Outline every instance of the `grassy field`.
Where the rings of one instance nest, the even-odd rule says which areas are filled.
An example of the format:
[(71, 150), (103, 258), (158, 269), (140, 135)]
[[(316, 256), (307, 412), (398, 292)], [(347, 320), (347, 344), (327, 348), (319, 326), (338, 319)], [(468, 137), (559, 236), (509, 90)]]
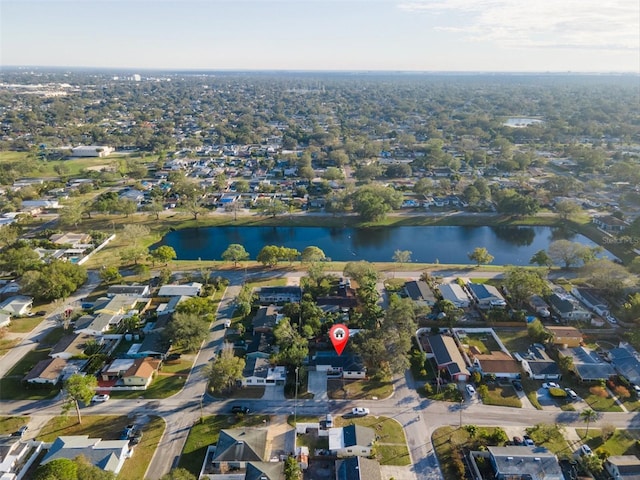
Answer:
[(23, 416), (19, 416), (15, 417), (0, 417), (0, 435), (9, 435), (17, 431), (21, 427), (25, 425), (29, 422), (29, 417)]
[(263, 415), (240, 415), (236, 416), (228, 415), (217, 415), (204, 418), (202, 423), (195, 423), (191, 429), (181, 456), (179, 466), (188, 470), (195, 475), (199, 474), (205, 458), (206, 451), (209, 445), (215, 445), (218, 440), (220, 430), (243, 427), (252, 427), (261, 426), (270, 421), (270, 417)]
[(110, 393), (113, 398), (128, 399), (144, 398), (145, 399), (160, 399), (167, 398), (179, 392), (184, 386), (187, 375), (170, 374), (172, 375), (158, 375), (147, 389), (143, 391), (124, 391), (120, 392), (114, 391)]
[(38, 387), (31, 387), (27, 388), (22, 382), (22, 378), (40, 361), (49, 358), (48, 355), (51, 349), (39, 348), (29, 352), (18, 362), (13, 367), (4, 378), (0, 379), (0, 400), (36, 400), (50, 398), (56, 395), (59, 390), (58, 388)]
[(26, 333), (30, 332), (39, 324), (45, 319), (41, 316), (34, 316), (32, 317), (27, 317), (12, 319), (11, 324), (8, 326), (7, 331), (13, 333)]
[[(589, 437), (586, 442), (597, 455), (597, 449), (601, 449), (614, 456), (621, 455), (633, 455), (640, 456), (640, 430), (615, 430), (612, 436), (605, 441), (602, 435), (601, 429), (595, 428), (589, 428)], [(581, 438), (585, 438), (586, 429), (576, 429), (576, 431)]]
[(67, 417), (57, 417), (53, 419), (44, 426), (37, 439), (50, 442), (63, 435), (88, 435), (92, 438), (100, 438), (104, 440), (117, 440), (127, 424), (134, 423), (140, 427), (143, 434), (142, 440), (135, 448), (135, 452), (132, 458), (126, 461), (122, 470), (118, 476), (118, 480), (138, 480), (143, 478), (165, 429), (164, 421), (158, 417), (150, 417), (147, 423), (137, 423), (134, 419), (124, 416), (83, 416), (81, 425), (77, 423), (77, 418), (73, 414)]
[(348, 381), (336, 380), (329, 379), (327, 383), (328, 395), (330, 399), (349, 399), (353, 400), (362, 399), (380, 399), (389, 397), (393, 391), (393, 387), (391, 382), (377, 382), (373, 380), (362, 380)]
[(515, 393), (515, 390), (510, 386), (504, 386), (493, 384), (495, 385), (488, 385), (488, 390), (486, 395), (482, 396), (482, 403), (488, 405), (493, 405), (517, 408), (522, 408), (522, 403)]
[(394, 465), (403, 466), (410, 465), (411, 461), (408, 449), (406, 443), (406, 439), (401, 425), (396, 420), (386, 417), (381, 417), (368, 416), (364, 417), (352, 418), (337, 417), (335, 420), (335, 426), (341, 427), (354, 424), (372, 428), (378, 437), (375, 448), (376, 456), (381, 465)]

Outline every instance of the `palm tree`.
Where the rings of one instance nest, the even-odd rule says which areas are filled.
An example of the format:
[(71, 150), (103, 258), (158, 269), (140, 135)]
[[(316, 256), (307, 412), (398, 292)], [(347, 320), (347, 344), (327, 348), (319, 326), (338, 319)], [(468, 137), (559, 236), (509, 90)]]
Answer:
[(598, 419), (599, 415), (597, 412), (589, 408), (588, 408), (580, 412), (579, 416), (587, 425), (586, 430), (585, 437), (588, 438), (588, 433), (590, 422)]

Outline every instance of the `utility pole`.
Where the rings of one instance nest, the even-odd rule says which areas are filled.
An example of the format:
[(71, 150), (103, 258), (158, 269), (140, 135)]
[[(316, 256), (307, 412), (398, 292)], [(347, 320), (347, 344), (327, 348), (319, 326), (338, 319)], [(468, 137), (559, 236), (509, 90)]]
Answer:
[(294, 428), (296, 428), (297, 422), (297, 405), (298, 385), (299, 372), (299, 368), (298, 365), (295, 369), (296, 378), (295, 381), (295, 387), (294, 408)]
[(462, 428), (462, 412), (463, 408), (464, 398), (462, 398), (460, 402), (459, 411), (459, 428)]

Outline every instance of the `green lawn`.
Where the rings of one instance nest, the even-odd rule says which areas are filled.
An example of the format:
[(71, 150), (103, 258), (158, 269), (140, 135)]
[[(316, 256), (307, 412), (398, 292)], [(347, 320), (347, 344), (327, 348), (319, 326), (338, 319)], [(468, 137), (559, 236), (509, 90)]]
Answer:
[(389, 397), (393, 392), (393, 387), (391, 382), (378, 382), (371, 380), (348, 380), (343, 382), (342, 380), (328, 380), (327, 385), (329, 398), (334, 399), (373, 399), (375, 398), (380, 399)]
[(191, 429), (181, 456), (179, 466), (188, 470), (198, 476), (205, 458), (206, 451), (209, 445), (215, 445), (218, 440), (220, 430), (225, 429), (237, 428), (245, 426), (250, 427), (261, 426), (270, 421), (270, 417), (263, 415), (240, 415), (236, 416), (228, 415), (217, 415), (204, 418), (202, 423), (195, 423)]
[(179, 392), (183, 387), (186, 381), (186, 375), (158, 375), (153, 381), (149, 387), (143, 391), (133, 391), (111, 392), (111, 396), (114, 398), (137, 399), (135, 398), (154, 399), (158, 399), (167, 398)]
[[(621, 455), (633, 455), (640, 456), (640, 446), (638, 442), (640, 439), (640, 430), (615, 430), (615, 433), (605, 443), (601, 435), (601, 430), (597, 428), (589, 428), (589, 438), (587, 442), (594, 452), (600, 448), (606, 450), (609, 454), (614, 456)], [(587, 429), (576, 429), (576, 431), (581, 438), (584, 438)]]
[(29, 422), (29, 417), (23, 416), (19, 416), (17, 417), (0, 417), (0, 435), (11, 434), (17, 431), (21, 427)]
[(522, 408), (522, 404), (520, 400), (517, 396), (512, 386), (503, 386), (493, 384), (495, 385), (488, 385), (488, 390), (486, 395), (482, 396), (482, 400), (483, 404), (489, 405), (508, 406), (506, 407)]
[(368, 416), (364, 417), (352, 418), (335, 417), (335, 426), (341, 427), (353, 424), (369, 427), (373, 429), (377, 436), (376, 453), (376, 457), (381, 464), (386, 465), (394, 465), (403, 466), (411, 464), (409, 452), (406, 443), (406, 439), (402, 427), (396, 420), (386, 417), (381, 417)]
[(569, 457), (572, 453), (564, 435), (563, 429), (551, 424), (540, 424), (526, 429), (528, 436), (529, 434), (536, 444), (546, 448), (560, 457)]
[(526, 328), (521, 329), (523, 330), (503, 330), (499, 328), (495, 328), (496, 333), (507, 349), (511, 352), (520, 352), (528, 350), (528, 347), (534, 342), (528, 335)]
[(14, 333), (26, 333), (30, 332), (40, 323), (45, 319), (41, 316), (35, 316), (31, 317), (27, 317), (12, 319), (11, 324), (7, 327), (7, 331)]
[(7, 353), (7, 352), (20, 343), (21, 339), (14, 339), (8, 340), (4, 339), (0, 339), (0, 357), (1, 357)]
[[(122, 416), (95, 416), (87, 415), (82, 417), (82, 424), (77, 424), (77, 417), (73, 413), (66, 417), (57, 417), (48, 422), (41, 431), (38, 439), (49, 443), (62, 435), (88, 435), (92, 438), (100, 438), (106, 440), (117, 440), (125, 426), (133, 421), (130, 417)], [(143, 478), (165, 429), (165, 423), (161, 418), (152, 416), (147, 424), (139, 425), (143, 434), (142, 440), (135, 448), (135, 452), (132, 458), (126, 461), (122, 470), (118, 476), (118, 480), (138, 480)]]
[(177, 361), (171, 361), (169, 362), (165, 361), (162, 365), (161, 372), (166, 373), (181, 374), (185, 374), (185, 375), (189, 373), (193, 364), (195, 356), (191, 355), (186, 356), (184, 355)]

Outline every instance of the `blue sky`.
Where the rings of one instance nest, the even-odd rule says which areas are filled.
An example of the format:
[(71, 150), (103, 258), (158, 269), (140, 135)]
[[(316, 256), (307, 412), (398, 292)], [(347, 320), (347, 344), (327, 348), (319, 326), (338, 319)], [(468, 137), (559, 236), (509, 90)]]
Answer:
[(640, 3), (636, 0), (202, 0), (112, 0), (108, 1), (0, 0), (0, 65), (68, 66), (175, 69), (366, 70), (455, 71), (535, 71), (640, 72)]

